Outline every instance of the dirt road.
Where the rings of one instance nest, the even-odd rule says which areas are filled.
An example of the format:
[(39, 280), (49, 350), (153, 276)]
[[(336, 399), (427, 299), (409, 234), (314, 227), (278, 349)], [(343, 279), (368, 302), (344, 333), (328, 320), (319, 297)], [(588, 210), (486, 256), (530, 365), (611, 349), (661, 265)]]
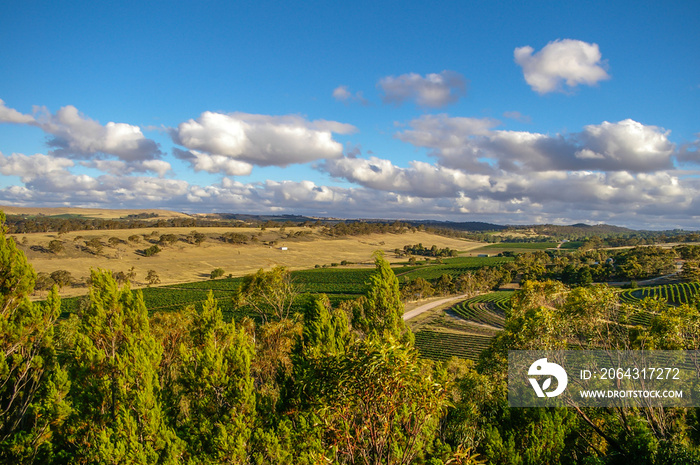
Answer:
[(455, 301), (464, 300), (469, 297), (466, 295), (461, 295), (459, 296), (452, 296), (425, 304), (410, 311), (404, 313), (403, 318), (405, 321), (415, 317), (422, 313), (432, 309), (450, 302)]

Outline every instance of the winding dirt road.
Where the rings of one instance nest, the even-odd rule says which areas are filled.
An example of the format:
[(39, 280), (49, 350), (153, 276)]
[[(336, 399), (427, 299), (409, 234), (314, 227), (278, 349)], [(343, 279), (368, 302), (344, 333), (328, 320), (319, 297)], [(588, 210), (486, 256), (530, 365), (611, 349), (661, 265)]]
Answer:
[(405, 321), (413, 318), (427, 311), (450, 302), (455, 301), (464, 300), (469, 297), (466, 295), (461, 295), (457, 296), (452, 296), (425, 304), (410, 311), (404, 313), (403, 318)]

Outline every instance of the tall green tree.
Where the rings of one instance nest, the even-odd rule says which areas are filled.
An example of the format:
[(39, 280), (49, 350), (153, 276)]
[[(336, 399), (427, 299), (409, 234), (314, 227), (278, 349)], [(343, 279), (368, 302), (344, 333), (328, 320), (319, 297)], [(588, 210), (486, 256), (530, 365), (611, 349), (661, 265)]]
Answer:
[(77, 381), (72, 384), (69, 397), (73, 405), (73, 413), (67, 421), (63, 436), (61, 458), (66, 463), (95, 464), (174, 464), (179, 462), (181, 443), (167, 424), (159, 398), (158, 368), (161, 358), (162, 348), (151, 333), (145, 305), (140, 292), (132, 293), (128, 284), (120, 289), (109, 271), (93, 270), (91, 276), (90, 302), (81, 315), (74, 356), (70, 369), (72, 378)]
[(298, 293), (296, 287), (292, 281), (290, 272), (286, 268), (278, 266), (268, 271), (260, 270), (254, 274), (245, 276), (236, 296), (236, 302), (238, 306), (248, 306), (264, 321), (288, 319), (292, 314), (292, 306)]
[(360, 299), (353, 309), (353, 318), (352, 323), (354, 328), (358, 329), (367, 335), (393, 339), (413, 343), (413, 334), (403, 320), (404, 306), (401, 300), (401, 295), (398, 280), (388, 262), (380, 251), (375, 256), (375, 271), (371, 276), (369, 282), (369, 289), (366, 295)]
[(60, 312), (60, 301), (55, 286), (44, 304), (30, 302), (28, 297), (33, 290), (37, 276), (23, 253), (18, 249), (13, 239), (6, 237), (5, 216), (0, 211), (0, 463), (18, 464), (44, 462), (49, 461), (52, 450), (52, 438), (56, 427), (68, 413), (68, 406), (65, 400), (68, 384), (66, 373), (59, 367), (54, 346), (54, 324)]
[(446, 389), (432, 375), (432, 370), (417, 359), (417, 352), (410, 346), (376, 338), (358, 339), (342, 353), (327, 353), (314, 359), (304, 378), (298, 381), (305, 387), (305, 393), (322, 431), (326, 452), (326, 463), (357, 464), (409, 464), (422, 457), (432, 442), (447, 403)]
[(241, 329), (237, 329), (234, 323), (225, 323), (211, 291), (200, 313), (194, 316), (191, 334), (191, 346), (181, 346), (180, 353), (182, 364), (179, 377), (181, 409), (177, 420), (179, 436), (187, 443), (186, 454), (187, 463), (198, 464), (241, 464), (248, 463), (251, 436), (255, 422), (255, 397), (253, 379), (251, 375), (251, 363), (254, 351), (252, 339)]

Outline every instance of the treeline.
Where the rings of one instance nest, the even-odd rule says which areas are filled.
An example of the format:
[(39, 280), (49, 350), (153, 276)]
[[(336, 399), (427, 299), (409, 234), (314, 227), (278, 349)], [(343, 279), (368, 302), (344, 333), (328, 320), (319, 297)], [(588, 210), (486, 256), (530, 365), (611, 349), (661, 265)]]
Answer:
[(366, 235), (376, 233), (387, 233), (400, 234), (409, 231), (417, 231), (417, 227), (398, 221), (390, 223), (356, 221), (349, 222), (340, 222), (328, 225), (324, 225), (321, 230), (323, 234), (334, 237), (337, 236), (349, 236)]
[(73, 231), (94, 230), (106, 230), (148, 228), (189, 227), (209, 227), (224, 226), (239, 227), (245, 225), (238, 221), (226, 221), (184, 217), (180, 218), (159, 219), (126, 217), (126, 219), (102, 219), (73, 217), (69, 218), (46, 216), (38, 216), (26, 217), (19, 215), (8, 215), (6, 222), (8, 232), (15, 234), (25, 233), (48, 232), (68, 233)]
[(404, 245), (403, 250), (399, 249), (395, 249), (395, 253), (398, 257), (402, 255), (409, 256), (414, 255), (432, 257), (438, 257), (442, 258), (447, 257), (457, 257), (458, 252), (448, 247), (443, 248), (439, 248), (435, 245), (433, 245), (429, 248), (424, 247), (422, 243), (412, 245)]
[(537, 280), (548, 279), (557, 280), (569, 285), (585, 285), (594, 282), (625, 281), (633, 281), (652, 278), (676, 272), (676, 261), (682, 256), (677, 249), (668, 249), (652, 246), (620, 250), (602, 249), (577, 250), (573, 252), (563, 251), (541, 251), (530, 253), (517, 254), (514, 261), (503, 266), (520, 276), (522, 280)]

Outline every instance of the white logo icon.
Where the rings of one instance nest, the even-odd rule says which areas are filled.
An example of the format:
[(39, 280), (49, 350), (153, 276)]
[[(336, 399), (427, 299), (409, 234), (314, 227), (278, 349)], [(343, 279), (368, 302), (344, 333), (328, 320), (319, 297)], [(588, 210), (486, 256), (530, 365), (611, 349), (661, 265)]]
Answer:
[[(530, 367), (528, 371), (528, 375), (533, 376), (548, 376), (540, 387), (536, 378), (528, 378), (538, 397), (555, 397), (561, 394), (565, 389), (568, 383), (568, 378), (564, 369), (558, 364), (548, 362), (545, 357), (534, 362)], [(545, 392), (551, 385), (552, 377), (557, 378), (557, 388), (553, 391), (549, 392)]]

